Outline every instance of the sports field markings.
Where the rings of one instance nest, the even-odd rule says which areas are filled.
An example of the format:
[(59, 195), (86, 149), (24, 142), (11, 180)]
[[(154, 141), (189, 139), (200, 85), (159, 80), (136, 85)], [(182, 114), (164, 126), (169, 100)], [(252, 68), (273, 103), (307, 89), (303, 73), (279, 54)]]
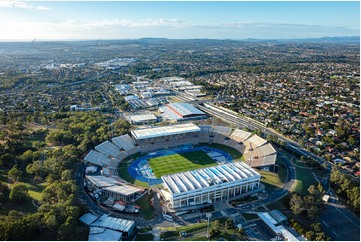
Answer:
[(190, 152), (179, 154), (175, 154), (164, 156), (157, 157), (149, 159), (149, 163), (150, 167), (153, 171), (155, 176), (159, 178), (164, 175), (171, 174), (202, 168), (209, 167), (217, 165), (217, 163), (203, 151), (193, 151), (195, 152)]

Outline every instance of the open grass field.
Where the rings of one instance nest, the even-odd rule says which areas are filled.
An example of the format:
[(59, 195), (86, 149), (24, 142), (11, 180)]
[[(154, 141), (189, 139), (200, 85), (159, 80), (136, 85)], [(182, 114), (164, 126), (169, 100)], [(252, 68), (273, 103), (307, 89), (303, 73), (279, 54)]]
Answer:
[(24, 213), (33, 213), (37, 211), (37, 207), (33, 205), (33, 201), (34, 199), (36, 203), (37, 202), (41, 200), (42, 193), (41, 195), (42, 189), (43, 191), (47, 184), (46, 182), (42, 183), (36, 183), (32, 181), (31, 177), (25, 174), (21, 179), (21, 181), (14, 183), (8, 183), (8, 179), (7, 174), (4, 170), (0, 170), (0, 183), (6, 184), (11, 190), (14, 186), (18, 185), (22, 185), (26, 186), (29, 190), (28, 191), (28, 197), (24, 202), (20, 203), (12, 203), (8, 201), (4, 203), (3, 202), (2, 209), (0, 209), (0, 216), (5, 215), (7, 215), (9, 211), (14, 210), (18, 210), (23, 212)]
[(165, 156), (162, 156), (150, 159), (149, 162), (150, 167), (153, 171), (156, 177), (159, 178), (164, 175), (171, 174), (207, 167), (214, 166), (218, 164), (212, 159), (203, 151), (195, 151), (181, 154), (177, 154)]
[(277, 188), (282, 188), (283, 184), (283, 183), (280, 179), (279, 175), (275, 173), (267, 171), (260, 170), (256, 171), (261, 174), (261, 181), (262, 183), (270, 188), (274, 189)]

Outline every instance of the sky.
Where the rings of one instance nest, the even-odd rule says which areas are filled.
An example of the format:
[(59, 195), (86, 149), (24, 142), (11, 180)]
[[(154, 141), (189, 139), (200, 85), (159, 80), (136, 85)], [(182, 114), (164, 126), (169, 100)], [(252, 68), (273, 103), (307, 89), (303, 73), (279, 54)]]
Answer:
[(130, 2), (118, 1), (103, 2), (99, 1), (77, 1), (32, 1), (0, 0), (0, 40), (32, 40), (36, 39), (53, 40), (69, 40), (132, 39), (148, 37), (157, 38), (189, 39), (196, 38), (225, 39), (245, 39), (249, 38), (268, 39), (314, 38), (330, 36), (360, 36), (360, 1), (322, 1), (318, 2), (308, 1), (299, 2), (291, 1), (272, 2), (250, 1), (214, 2), (172, 1), (144, 2), (134, 1)]

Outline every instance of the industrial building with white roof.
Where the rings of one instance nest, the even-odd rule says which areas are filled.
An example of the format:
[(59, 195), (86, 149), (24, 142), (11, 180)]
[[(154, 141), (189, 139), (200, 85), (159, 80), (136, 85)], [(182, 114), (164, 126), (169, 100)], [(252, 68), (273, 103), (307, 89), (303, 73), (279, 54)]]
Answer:
[(254, 190), (260, 186), (260, 181), (261, 175), (251, 168), (246, 164), (242, 162), (235, 162), (226, 164), (200, 169), (163, 176), (161, 178), (163, 181), (166, 188), (162, 190), (163, 197), (170, 202), (172, 208), (178, 208), (225, 200), (237, 195)]
[(127, 115), (126, 118), (131, 124), (141, 124), (145, 123), (156, 122), (158, 120), (156, 116), (152, 114), (144, 113), (143, 114)]
[(160, 110), (163, 114), (164, 117), (178, 121), (183, 120), (195, 119), (206, 118), (207, 116), (204, 112), (196, 108), (192, 105), (187, 103), (171, 103), (161, 107)]
[(131, 235), (134, 231), (136, 226), (134, 221), (128, 220), (112, 217), (107, 214), (103, 214), (101, 217), (97, 216), (90, 213), (87, 213), (78, 219), (83, 223), (90, 226), (89, 238), (92, 238), (92, 240), (109, 240), (114, 241), (119, 240), (123, 237), (126, 238)]
[(112, 198), (126, 202), (129, 202), (139, 197), (143, 190), (138, 188), (137, 187), (122, 183), (116, 180), (112, 177), (100, 176), (86, 176), (86, 181), (87, 179), (86, 186), (91, 190), (102, 190), (103, 195), (107, 197), (112, 197)]

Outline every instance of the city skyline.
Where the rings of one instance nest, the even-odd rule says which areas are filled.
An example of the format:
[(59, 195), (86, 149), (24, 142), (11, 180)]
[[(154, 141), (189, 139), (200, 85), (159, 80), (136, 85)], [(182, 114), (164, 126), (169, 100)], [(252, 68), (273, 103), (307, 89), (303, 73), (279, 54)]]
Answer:
[(158, 38), (190, 39), (195, 38), (226, 39), (245, 39), (249, 38), (266, 39), (277, 39), (310, 38), (344, 36), (359, 36), (360, 8), (359, 2), (239, 2), (76, 2), (68, 1), (64, 2), (42, 1), (7, 1), (0, 2), (0, 40), (30, 40), (34, 39), (73, 40), (104, 39), (131, 39), (147, 37)]

